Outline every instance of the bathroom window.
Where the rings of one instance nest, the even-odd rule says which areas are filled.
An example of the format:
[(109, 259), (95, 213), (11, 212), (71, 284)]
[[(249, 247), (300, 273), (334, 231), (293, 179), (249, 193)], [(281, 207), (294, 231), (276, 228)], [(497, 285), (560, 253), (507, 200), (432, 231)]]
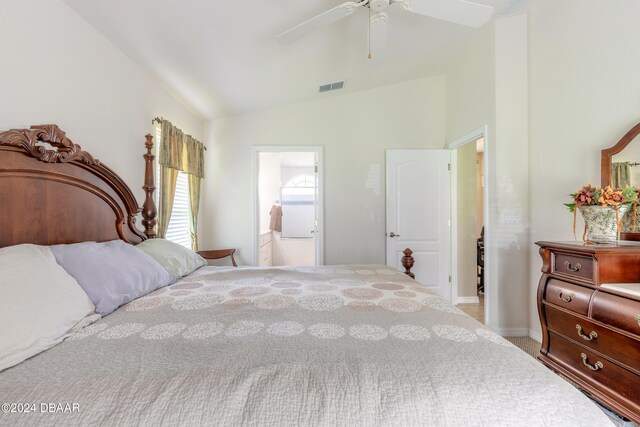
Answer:
[(315, 227), (315, 177), (311, 174), (299, 174), (290, 179), (281, 190), (282, 220), (282, 238), (313, 238)]
[(310, 188), (315, 188), (315, 179), (313, 175), (309, 174), (300, 174), (290, 179), (285, 186), (285, 188), (295, 187)]

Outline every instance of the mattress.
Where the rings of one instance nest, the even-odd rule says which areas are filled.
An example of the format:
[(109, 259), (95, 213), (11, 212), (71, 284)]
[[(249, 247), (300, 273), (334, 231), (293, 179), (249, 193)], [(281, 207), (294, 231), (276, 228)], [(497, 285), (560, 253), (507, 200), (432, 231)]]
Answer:
[(611, 426), (609, 419), (584, 395), (528, 355), (404, 274), (381, 265), (281, 268), (226, 268), (204, 267), (171, 286), (139, 298), (70, 337), (55, 347), (0, 374), (0, 403), (14, 403), (10, 412), (0, 411), (0, 425), (391, 425), (474, 426), (518, 425)]

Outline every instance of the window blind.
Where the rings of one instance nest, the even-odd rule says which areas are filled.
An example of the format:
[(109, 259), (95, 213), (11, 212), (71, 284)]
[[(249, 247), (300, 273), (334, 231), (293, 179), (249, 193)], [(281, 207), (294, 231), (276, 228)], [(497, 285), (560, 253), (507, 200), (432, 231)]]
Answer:
[[(165, 237), (166, 239), (179, 244), (187, 248), (192, 249), (191, 242), (191, 238), (189, 229), (190, 213), (189, 192), (188, 175), (179, 170), (177, 179), (175, 196), (171, 216)], [(159, 182), (160, 172), (159, 160), (156, 163), (156, 182)], [(156, 126), (156, 141), (159, 142), (161, 137), (161, 128)], [(159, 191), (159, 189), (156, 193), (156, 204)], [(157, 151), (160, 144), (156, 143)], [(155, 158), (159, 159), (159, 155)]]
[(173, 204), (172, 213), (166, 235), (167, 239), (191, 249), (191, 240), (189, 228), (189, 217), (190, 213), (188, 175), (182, 172), (178, 172), (176, 191)]

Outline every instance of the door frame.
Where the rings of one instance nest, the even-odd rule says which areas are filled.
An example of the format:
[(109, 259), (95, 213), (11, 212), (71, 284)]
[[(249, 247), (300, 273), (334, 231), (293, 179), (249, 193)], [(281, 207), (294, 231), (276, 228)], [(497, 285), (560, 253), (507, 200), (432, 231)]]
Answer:
[(485, 265), (484, 274), (485, 289), (484, 294), (484, 324), (493, 330), (496, 321), (491, 310), (493, 306), (495, 289), (491, 281), (491, 268), (492, 262), (491, 248), (493, 248), (493, 237), (491, 231), (491, 222), (489, 217), (492, 207), (490, 203), (494, 190), (490, 183), (489, 175), (493, 161), (487, 124), (466, 135), (448, 144), (446, 148), (452, 151), (451, 162), (451, 207), (452, 269), (452, 297), (455, 305), (457, 304), (458, 294), (458, 275), (457, 270), (458, 266), (457, 253), (458, 248), (457, 239), (458, 232), (457, 211), (457, 149), (468, 143), (474, 142), (481, 138), (484, 138), (483, 168), (484, 174), (483, 217), (485, 251), (484, 258)]
[(317, 164), (318, 168), (317, 175), (317, 193), (318, 195), (315, 207), (316, 217), (317, 221), (315, 233), (315, 265), (324, 265), (324, 228), (323, 213), (324, 211), (323, 146), (264, 146), (254, 145), (252, 159), (253, 183), (252, 195), (253, 217), (253, 234), (252, 238), (253, 246), (253, 261), (254, 265), (258, 265), (259, 252), (258, 249), (258, 235), (260, 227), (259, 204), (258, 198), (259, 192), (259, 175), (258, 171), (259, 163), (259, 154), (264, 152), (269, 153), (296, 152), (312, 152), (316, 154)]

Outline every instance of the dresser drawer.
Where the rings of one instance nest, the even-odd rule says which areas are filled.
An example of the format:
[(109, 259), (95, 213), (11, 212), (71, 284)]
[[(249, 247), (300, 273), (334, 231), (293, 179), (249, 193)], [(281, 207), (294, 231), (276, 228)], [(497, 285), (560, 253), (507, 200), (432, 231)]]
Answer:
[(638, 410), (640, 403), (640, 377), (608, 360), (551, 332), (549, 336), (549, 350), (546, 356), (556, 361), (579, 377), (601, 390), (606, 390), (619, 396), (631, 403)]
[(553, 273), (588, 281), (594, 284), (594, 277), (595, 263), (593, 257), (582, 256), (560, 252), (552, 252), (553, 256)]
[(545, 301), (555, 305), (560, 306), (577, 313), (587, 315), (589, 307), (589, 303), (594, 290), (574, 284), (551, 278), (547, 283), (544, 296)]
[(259, 247), (259, 261), (258, 266), (273, 266), (272, 251), (272, 244), (274, 244), (270, 241)]
[(640, 371), (640, 342), (629, 337), (610, 330), (595, 323), (549, 305), (545, 306), (547, 325), (548, 329), (568, 337), (625, 365), (630, 368)]
[(262, 246), (266, 244), (267, 243), (272, 241), (272, 233), (270, 232), (266, 232), (259, 235), (259, 246)]
[(592, 312), (591, 317), (595, 320), (614, 326), (640, 336), (640, 301), (621, 297), (600, 291), (596, 291), (593, 298)]

